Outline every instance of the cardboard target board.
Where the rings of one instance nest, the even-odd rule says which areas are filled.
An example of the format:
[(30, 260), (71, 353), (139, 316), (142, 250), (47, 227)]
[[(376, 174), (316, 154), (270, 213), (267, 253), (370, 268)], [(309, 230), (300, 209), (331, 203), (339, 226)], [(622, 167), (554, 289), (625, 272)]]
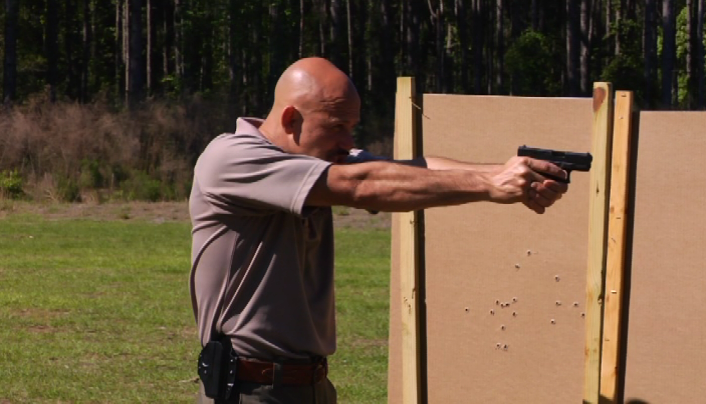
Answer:
[[(476, 203), (455, 207), (429, 209), (425, 211), (421, 247), (423, 256), (425, 301), (421, 302), (425, 315), (422, 401), (433, 403), (489, 403), (528, 402), (565, 404), (582, 402), (584, 390), (586, 327), (586, 269), (589, 232), (589, 173), (573, 172), (570, 191), (543, 215), (538, 215), (523, 206)], [(515, 154), (520, 145), (578, 152), (591, 152), (594, 111), (592, 99), (504, 97), (424, 94), (420, 104), (424, 156), (440, 156), (479, 163), (502, 163)], [(401, 347), (401, 327), (396, 320), (404, 308), (399, 302), (399, 260), (393, 255), (391, 285), (391, 316), (388, 403), (403, 402)], [(393, 250), (398, 249), (396, 227), (393, 222)]]
[(706, 213), (706, 173), (703, 169), (704, 155), (706, 148), (706, 112), (640, 112), (634, 196), (634, 220), (632, 250), (632, 264), (628, 266), (629, 276), (629, 302), (624, 309), (627, 314), (627, 337), (624, 402), (671, 403), (706, 403), (706, 326)]

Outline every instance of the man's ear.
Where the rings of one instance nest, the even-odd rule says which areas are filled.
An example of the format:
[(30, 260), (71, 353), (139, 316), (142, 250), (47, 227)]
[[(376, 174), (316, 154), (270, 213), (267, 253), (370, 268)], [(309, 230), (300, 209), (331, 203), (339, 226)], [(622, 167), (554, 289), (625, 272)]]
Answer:
[(295, 141), (298, 141), (298, 138), (301, 131), (302, 117), (298, 110), (293, 106), (289, 105), (284, 108), (281, 115), (281, 124), (284, 131), (287, 135), (294, 135)]

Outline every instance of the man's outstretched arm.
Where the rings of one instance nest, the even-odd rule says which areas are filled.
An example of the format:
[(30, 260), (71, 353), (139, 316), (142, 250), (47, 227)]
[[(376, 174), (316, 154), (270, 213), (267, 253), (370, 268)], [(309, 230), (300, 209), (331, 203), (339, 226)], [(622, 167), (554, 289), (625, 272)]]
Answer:
[(440, 206), (447, 206), (479, 201), (488, 201), (507, 204), (521, 202), (537, 213), (542, 213), (566, 192), (566, 185), (545, 178), (539, 172), (561, 176), (565, 175), (561, 169), (547, 162), (521, 157), (513, 157), (504, 165), (482, 166), (478, 169), (472, 169), (472, 164), (440, 169), (429, 169), (391, 162), (379, 161), (348, 165), (332, 165), (313, 187), (308, 196), (306, 204), (312, 206), (324, 206), (341, 205), (371, 210), (388, 211), (408, 211)]

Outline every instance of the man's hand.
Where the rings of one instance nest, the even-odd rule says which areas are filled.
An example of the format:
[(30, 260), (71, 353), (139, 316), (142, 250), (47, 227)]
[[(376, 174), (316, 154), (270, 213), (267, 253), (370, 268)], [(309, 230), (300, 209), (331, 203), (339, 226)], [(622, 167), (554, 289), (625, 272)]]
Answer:
[(493, 202), (510, 204), (520, 202), (540, 215), (567, 191), (567, 184), (548, 179), (541, 174), (545, 173), (560, 178), (566, 178), (566, 173), (555, 165), (545, 161), (522, 157), (513, 157), (502, 167), (490, 176), (490, 197)]

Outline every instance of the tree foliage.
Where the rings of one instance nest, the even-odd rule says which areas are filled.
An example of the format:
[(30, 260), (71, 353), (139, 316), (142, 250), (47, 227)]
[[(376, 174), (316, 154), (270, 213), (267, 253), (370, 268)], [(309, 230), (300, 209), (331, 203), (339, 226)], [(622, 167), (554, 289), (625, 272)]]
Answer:
[[(93, 105), (102, 112), (108, 105), (113, 113), (189, 109), (189, 105), (209, 105), (220, 119), (209, 123), (208, 130), (231, 130), (236, 116), (265, 116), (271, 106), (275, 82), (286, 66), (304, 56), (324, 56), (350, 75), (363, 99), (362, 119), (355, 136), (362, 147), (392, 137), (396, 76), (415, 75), (418, 91), (469, 94), (502, 94), (532, 96), (590, 96), (593, 81), (611, 80), (617, 89), (634, 90), (643, 109), (704, 109), (704, 0), (376, 0), (2, 0), (0, 10), (0, 47), (4, 105), (32, 108), (42, 102)], [(151, 143), (165, 142), (184, 164), (193, 161), (208, 137), (200, 132), (192, 142), (184, 133), (155, 133), (151, 128), (133, 129), (145, 161), (140, 170), (153, 175), (166, 157), (151, 155)], [(78, 160), (98, 158), (90, 153), (78, 153), (71, 179), (80, 184)], [(9, 140), (11, 134), (0, 133), (0, 142)], [(147, 123), (161, 120), (140, 115)], [(113, 169), (99, 167), (106, 176)], [(6, 122), (4, 128), (18, 126)]]
[[(374, 119), (389, 119), (392, 109), (395, 76), (416, 75), (420, 90), (462, 93), (508, 93), (518, 95), (589, 95), (591, 89), (576, 85), (602, 79), (614, 80), (617, 86), (640, 91), (635, 76), (643, 76), (643, 56), (657, 46), (643, 41), (643, 34), (654, 27), (645, 25), (646, 4), (632, 0), (582, 0), (559, 2), (508, 0), (187, 0), (5, 0), (1, 15), (4, 29), (0, 37), (4, 54), (12, 50), (9, 39), (17, 38), (16, 72), (3, 72), (16, 88), (11, 98), (18, 103), (50, 86), (58, 99), (86, 102), (103, 96), (120, 106), (134, 98), (136, 103), (149, 97), (177, 99), (196, 92), (215, 99), (230, 100), (239, 114), (262, 115), (268, 110), (277, 76), (288, 64), (303, 56), (326, 56), (352, 77), (366, 100), (367, 116)], [(703, 37), (703, 25), (698, 26), (698, 12), (703, 13), (703, 0), (652, 0), (658, 15), (664, 10), (660, 3), (671, 2), (679, 13), (677, 34), (680, 52), (674, 70), (686, 71), (685, 48), (690, 34), (686, 31), (687, 5), (691, 5), (695, 33)], [(703, 92), (695, 79), (688, 89), (682, 79), (678, 88), (691, 93)], [(10, 10), (20, 10), (15, 25)], [(14, 69), (6, 60), (1, 69)], [(643, 77), (642, 86), (646, 80), (655, 81), (657, 77)]]

